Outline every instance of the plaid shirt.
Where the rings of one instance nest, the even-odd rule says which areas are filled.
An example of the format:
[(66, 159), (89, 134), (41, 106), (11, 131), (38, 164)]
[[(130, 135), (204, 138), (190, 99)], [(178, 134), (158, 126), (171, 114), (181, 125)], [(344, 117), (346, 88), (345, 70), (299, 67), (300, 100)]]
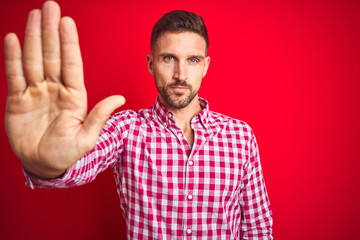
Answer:
[(62, 178), (51, 180), (41, 180), (26, 172), (27, 184), (31, 187), (60, 188), (78, 186), (95, 180), (96, 175), (111, 166), (113, 170), (124, 218), (127, 224), (128, 239), (272, 239), (272, 214), (261, 169), (258, 150), (254, 134), (250, 127), (244, 122), (210, 111), (207, 102), (200, 98), (200, 104), (203, 110), (191, 120), (191, 127), (194, 131), (194, 143), (191, 149), (183, 132), (177, 125), (173, 115), (157, 100), (153, 106), (136, 112), (129, 110), (118, 113), (111, 117), (103, 128), (95, 148), (70, 167)]

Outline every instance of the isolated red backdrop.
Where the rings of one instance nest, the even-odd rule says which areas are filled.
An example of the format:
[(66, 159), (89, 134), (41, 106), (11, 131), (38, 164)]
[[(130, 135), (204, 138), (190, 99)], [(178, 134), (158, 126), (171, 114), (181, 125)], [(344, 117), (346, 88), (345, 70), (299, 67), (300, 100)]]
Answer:
[[(212, 59), (208, 74), (204, 80), (200, 95), (208, 100), (212, 110), (246, 121), (254, 130), (257, 137), (266, 182), (274, 216), (274, 237), (279, 240), (360, 239), (359, 222), (360, 206), (359, 180), (360, 160), (359, 148), (360, 122), (360, 2), (347, 0), (328, 1), (268, 1), (264, 0), (244, 1), (111, 1), (81, 1), (59, 0), (64, 15), (72, 16), (78, 24), (90, 107), (106, 96), (114, 94), (123, 94), (128, 101), (124, 107), (136, 110), (151, 105), (156, 97), (156, 88), (146, 68), (146, 55), (149, 51), (151, 29), (157, 19), (170, 10), (181, 9), (196, 12), (203, 16), (208, 28), (210, 40), (209, 54)], [(0, 239), (125, 239), (125, 228), (111, 171), (102, 174), (92, 183), (78, 188), (61, 190), (31, 190), (24, 185), (20, 162), (13, 154), (7, 141), (5, 130), (1, 127), (0, 142)], [(0, 37), (4, 37), (7, 32), (15, 32), (22, 38), (28, 12), (33, 8), (40, 8), (43, 0), (5, 0), (0, 3)], [(0, 98), (1, 126), (3, 122), (6, 94), (6, 85), (3, 60), (0, 69)]]

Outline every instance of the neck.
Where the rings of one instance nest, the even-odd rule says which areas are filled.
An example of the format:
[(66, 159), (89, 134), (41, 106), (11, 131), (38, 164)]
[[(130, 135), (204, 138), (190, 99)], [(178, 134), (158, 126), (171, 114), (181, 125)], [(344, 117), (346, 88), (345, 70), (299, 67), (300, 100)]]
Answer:
[(199, 98), (197, 94), (189, 105), (184, 108), (180, 109), (173, 108), (166, 103), (163, 99), (159, 98), (160, 102), (170, 111), (173, 113), (174, 117), (179, 128), (180, 128), (185, 131), (185, 129), (190, 128), (190, 124), (193, 117), (203, 110), (202, 109), (199, 102)]

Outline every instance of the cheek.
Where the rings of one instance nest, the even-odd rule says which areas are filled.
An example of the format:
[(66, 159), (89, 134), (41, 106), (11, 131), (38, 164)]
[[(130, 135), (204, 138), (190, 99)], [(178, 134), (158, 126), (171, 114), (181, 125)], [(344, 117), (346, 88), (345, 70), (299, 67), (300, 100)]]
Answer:
[(192, 72), (193, 75), (197, 75), (198, 77), (198, 75), (202, 76), (205, 70), (205, 65), (204, 63), (200, 63), (202, 64), (192, 66), (190, 65), (188, 69), (189, 69), (189, 72)]
[(201, 81), (203, 77), (204, 71), (204, 67), (202, 66), (200, 67), (193, 67), (189, 68), (189, 74), (193, 80), (194, 82), (194, 84), (196, 84), (200, 85)]
[(155, 66), (154, 67), (154, 72), (155, 82), (158, 87), (162, 87), (172, 80), (173, 74), (173, 69), (171, 66), (163, 64), (159, 64)]
[(174, 70), (174, 66), (173, 66), (170, 64), (158, 64), (154, 66), (154, 72), (157, 77), (162, 78), (168, 78), (173, 76)]

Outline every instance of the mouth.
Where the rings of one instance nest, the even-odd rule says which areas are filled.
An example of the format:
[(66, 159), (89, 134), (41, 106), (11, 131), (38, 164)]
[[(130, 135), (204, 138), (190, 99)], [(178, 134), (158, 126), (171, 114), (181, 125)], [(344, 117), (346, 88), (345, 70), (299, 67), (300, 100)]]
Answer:
[(188, 87), (182, 86), (170, 86), (170, 88), (175, 89), (190, 89)]
[(167, 86), (175, 93), (180, 94), (186, 93), (185, 92), (190, 89), (190, 85), (189, 87), (186, 82), (177, 81), (179, 82), (175, 82)]
[(170, 86), (170, 88), (173, 92), (178, 93), (182, 93), (186, 92), (189, 88), (185, 86)]

